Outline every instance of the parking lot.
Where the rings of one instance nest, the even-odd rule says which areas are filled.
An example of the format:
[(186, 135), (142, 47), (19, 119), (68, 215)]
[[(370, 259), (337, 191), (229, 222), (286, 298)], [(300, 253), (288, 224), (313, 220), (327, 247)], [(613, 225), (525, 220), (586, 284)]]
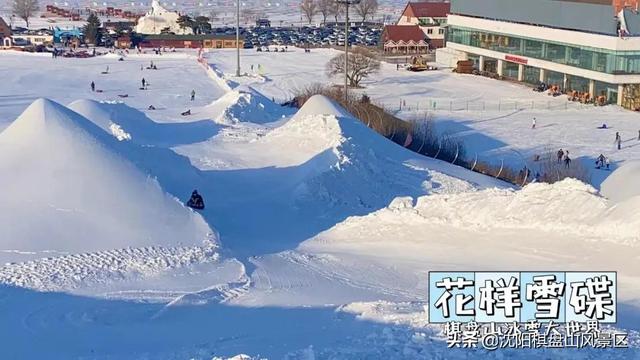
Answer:
[[(328, 24), (321, 27), (308, 26), (298, 27), (268, 27), (264, 26), (258, 27), (241, 28), (241, 34), (245, 39), (245, 48), (253, 48), (273, 46), (287, 46), (310, 47), (335, 46), (344, 46), (345, 42), (344, 24)], [(366, 46), (377, 46), (382, 29), (380, 25), (362, 25), (360, 26), (351, 26), (349, 33), (349, 43), (353, 45)], [(231, 27), (214, 28), (215, 33), (235, 34), (235, 28)]]

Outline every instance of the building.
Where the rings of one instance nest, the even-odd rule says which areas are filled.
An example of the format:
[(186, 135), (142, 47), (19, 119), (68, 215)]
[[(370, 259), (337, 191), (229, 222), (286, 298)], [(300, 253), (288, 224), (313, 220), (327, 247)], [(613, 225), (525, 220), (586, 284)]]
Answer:
[(409, 2), (403, 12), (396, 25), (418, 25), (425, 35), (430, 48), (440, 48), (444, 46), (445, 34), (445, 28), (447, 21), (447, 16), (450, 10), (450, 2), (443, 2), (426, 1), (424, 2)]
[(6, 22), (0, 17), (0, 47), (8, 47), (12, 46), (12, 32), (10, 26), (8, 26)]
[(385, 26), (381, 35), (381, 42), (384, 52), (388, 54), (413, 54), (424, 53), (428, 51), (429, 47), (428, 43), (425, 40), (425, 35), (418, 25), (388, 25)]
[[(137, 45), (143, 48), (219, 48), (236, 48), (236, 39), (235, 35), (216, 34), (188, 35), (160, 34), (155, 35), (141, 35), (140, 40)], [(240, 47), (243, 48), (244, 44), (244, 39), (240, 38)]]
[(23, 33), (19, 34), (15, 34), (13, 37), (14, 40), (21, 39), (32, 45), (37, 45), (37, 46), (41, 45), (43, 46), (52, 45), (54, 38), (52, 34), (42, 33)]
[(622, 8), (618, 14), (613, 0), (453, 0), (447, 26), (446, 47), (437, 52), (436, 61), (448, 66), (459, 60), (469, 59), (474, 61), (479, 70), (496, 74), (503, 78), (534, 84), (541, 82), (551, 85), (556, 85), (564, 92), (574, 91), (589, 93), (591, 97), (606, 96), (607, 100), (634, 110), (640, 108), (640, 70), (640, 15), (628, 8)]

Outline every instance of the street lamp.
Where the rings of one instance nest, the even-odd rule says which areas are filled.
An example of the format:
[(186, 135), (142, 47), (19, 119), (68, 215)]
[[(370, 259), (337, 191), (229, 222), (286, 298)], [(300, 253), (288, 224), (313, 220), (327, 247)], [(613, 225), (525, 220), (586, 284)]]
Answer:
[(345, 6), (345, 59), (344, 70), (345, 74), (344, 81), (344, 94), (345, 106), (348, 101), (348, 78), (347, 74), (348, 68), (348, 57), (349, 35), (349, 5), (354, 5), (359, 4), (362, 0), (336, 0), (337, 3)]

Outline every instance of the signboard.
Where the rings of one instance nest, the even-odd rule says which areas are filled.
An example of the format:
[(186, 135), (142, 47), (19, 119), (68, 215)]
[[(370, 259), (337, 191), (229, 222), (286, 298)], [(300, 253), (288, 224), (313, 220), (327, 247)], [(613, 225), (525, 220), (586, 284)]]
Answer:
[(529, 61), (525, 58), (523, 58), (511, 55), (505, 55), (505, 60), (521, 64), (525, 64), (525, 66), (528, 62)]

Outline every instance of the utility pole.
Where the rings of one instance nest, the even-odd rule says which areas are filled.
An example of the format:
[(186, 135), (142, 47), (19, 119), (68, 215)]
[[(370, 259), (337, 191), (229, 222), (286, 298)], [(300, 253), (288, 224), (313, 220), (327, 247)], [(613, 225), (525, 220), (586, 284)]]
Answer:
[(236, 16), (236, 39), (237, 61), (236, 76), (240, 77), (240, 42), (239, 44), (240, 36), (240, 1), (242, 0), (236, 0), (237, 1)]
[(345, 105), (348, 101), (348, 58), (349, 36), (349, 5), (354, 5), (360, 3), (361, 0), (335, 0), (339, 4), (343, 4), (345, 7), (345, 49), (344, 80), (344, 97)]

